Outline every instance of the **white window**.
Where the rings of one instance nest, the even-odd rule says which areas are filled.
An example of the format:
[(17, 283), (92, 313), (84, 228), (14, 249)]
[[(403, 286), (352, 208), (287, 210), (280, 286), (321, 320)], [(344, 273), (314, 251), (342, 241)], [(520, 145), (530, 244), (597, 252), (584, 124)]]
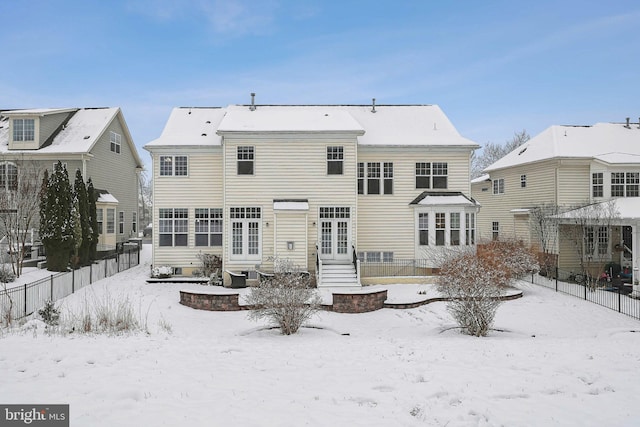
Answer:
[(605, 255), (608, 253), (609, 237), (609, 231), (608, 227), (598, 227), (598, 255)]
[(461, 224), (460, 221), (460, 212), (451, 212), (449, 216), (450, 216), (449, 232), (450, 236), (450, 245), (455, 246), (460, 245), (460, 228)]
[(115, 132), (111, 131), (110, 132), (110, 150), (115, 153), (120, 154), (121, 152), (121, 135)]
[(379, 252), (366, 252), (366, 262), (381, 262), (381, 253)]
[[(358, 163), (358, 194), (370, 194), (368, 195), (384, 194), (388, 195), (393, 194), (393, 162), (370, 162), (368, 163)], [(365, 185), (365, 167), (366, 169), (366, 188)]]
[(118, 233), (120, 234), (124, 234), (125, 218), (125, 212), (123, 211), (119, 211), (118, 214)]
[(160, 176), (188, 176), (188, 161), (187, 156), (160, 156)]
[(394, 258), (394, 253), (389, 251), (369, 251), (365, 252), (358, 252), (358, 258), (367, 263), (378, 263), (382, 262), (385, 263), (389, 263), (393, 262)]
[(418, 216), (419, 243), (419, 245), (424, 246), (429, 245), (429, 213), (419, 213)]
[(222, 246), (223, 214), (222, 208), (197, 208), (195, 211), (195, 246)]
[(466, 245), (475, 245), (475, 213), (465, 213), (465, 221)]
[(13, 141), (35, 141), (35, 119), (13, 119)]
[(12, 190), (17, 190), (18, 186), (18, 169), (16, 165), (12, 163), (5, 162), (5, 163), (0, 164), (0, 188), (7, 191)]
[(108, 208), (107, 211), (107, 216), (106, 233), (109, 234), (114, 234), (115, 232), (115, 209), (112, 209)]
[(504, 194), (505, 190), (504, 185), (504, 179), (502, 178), (500, 179), (493, 180), (493, 194)]
[(613, 172), (611, 175), (611, 197), (638, 197), (640, 194), (640, 173), (636, 172)]
[(520, 178), (520, 182), (521, 188), (526, 188), (527, 184), (527, 175), (521, 175)]
[(103, 234), (103, 209), (97, 209), (96, 212), (96, 219), (98, 231), (99, 234)]
[(626, 191), (625, 197), (637, 197), (640, 195), (639, 191), (640, 177), (640, 173), (636, 172), (627, 172), (625, 176), (626, 178), (626, 184), (625, 193)]
[(416, 189), (447, 189), (448, 183), (448, 163), (444, 162), (419, 162), (415, 164), (415, 183)]
[(237, 260), (260, 259), (261, 247), (261, 207), (237, 207), (235, 208), (230, 208), (231, 234), (231, 258)]
[(495, 221), (493, 222), (492, 223), (492, 239), (494, 240), (498, 240), (499, 238), (499, 222)]
[(187, 246), (188, 240), (188, 209), (184, 208), (159, 208), (159, 246)]
[(597, 173), (592, 173), (592, 195), (594, 198), (599, 197), (603, 197), (604, 181), (603, 174), (604, 176), (603, 172), (595, 172)]
[(254, 171), (255, 151), (253, 146), (237, 146), (237, 175), (253, 175)]
[(446, 217), (446, 213), (435, 213), (435, 230), (436, 246), (444, 246), (445, 244)]
[(135, 233), (137, 232), (137, 212), (132, 212), (132, 232)]
[(343, 173), (344, 150), (342, 146), (328, 146), (327, 149), (327, 175), (342, 175)]

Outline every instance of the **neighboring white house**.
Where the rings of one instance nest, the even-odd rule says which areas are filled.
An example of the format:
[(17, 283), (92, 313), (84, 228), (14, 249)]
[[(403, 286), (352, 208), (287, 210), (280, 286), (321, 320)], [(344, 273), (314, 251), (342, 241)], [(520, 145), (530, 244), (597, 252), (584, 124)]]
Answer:
[[(295, 106), (243, 105), (232, 105), (225, 108), (174, 108), (160, 137), (145, 146), (153, 158), (153, 265), (171, 265), (179, 274), (188, 275), (198, 268), (197, 254), (201, 251), (221, 255), (226, 270), (249, 273), (256, 270), (271, 270), (273, 257), (290, 258), (303, 269), (318, 273), (321, 285), (357, 285), (357, 262), (390, 263), (403, 259), (425, 259), (449, 246), (475, 245), (475, 216), (479, 207), (470, 197), (470, 157), (477, 144), (461, 136), (436, 105), (358, 106), (321, 105)], [(332, 281), (329, 270), (342, 268), (344, 272)]]
[(36, 109), (0, 111), (0, 185), (9, 190), (19, 175), (19, 167), (33, 165), (42, 170), (47, 169), (51, 172), (59, 160), (66, 167), (72, 186), (75, 179), (76, 170), (80, 170), (85, 181), (90, 178), (99, 194), (96, 206), (100, 229), (99, 250), (112, 249), (119, 243), (138, 235), (138, 204), (139, 175), (143, 167), (120, 108), (70, 108), (66, 109)]
[[(531, 224), (532, 210), (544, 204), (557, 206), (564, 211), (583, 205), (617, 199), (640, 197), (640, 123), (630, 123), (627, 118), (627, 123), (599, 123), (592, 126), (551, 126), (485, 169), (485, 175), (472, 181), (472, 195), (483, 207), (477, 218), (479, 235), (483, 239), (516, 238), (534, 246), (539, 246), (540, 242)], [(633, 248), (639, 248), (640, 244), (636, 241), (635, 220), (626, 209), (626, 222), (616, 221), (617, 227), (596, 233), (598, 255), (603, 263), (613, 261), (631, 268)], [(569, 241), (555, 238), (554, 251), (559, 256), (558, 263), (561, 268), (573, 269), (578, 262), (576, 252)], [(626, 246), (630, 250), (622, 251), (615, 249)]]

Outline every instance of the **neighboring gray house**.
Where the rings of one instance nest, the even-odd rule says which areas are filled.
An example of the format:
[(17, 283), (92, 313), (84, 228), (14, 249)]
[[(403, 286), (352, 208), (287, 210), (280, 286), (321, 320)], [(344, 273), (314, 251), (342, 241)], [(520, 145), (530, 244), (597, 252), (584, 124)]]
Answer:
[(90, 177), (99, 194), (97, 208), (100, 230), (99, 251), (114, 248), (116, 244), (137, 236), (139, 227), (139, 174), (143, 169), (143, 164), (137, 152), (120, 108), (102, 108), (35, 109), (0, 111), (0, 185), (9, 188), (17, 181), (21, 165), (34, 165), (42, 170), (47, 169), (51, 172), (55, 164), (60, 161), (66, 166), (72, 186), (75, 179), (76, 170), (80, 169), (85, 181)]

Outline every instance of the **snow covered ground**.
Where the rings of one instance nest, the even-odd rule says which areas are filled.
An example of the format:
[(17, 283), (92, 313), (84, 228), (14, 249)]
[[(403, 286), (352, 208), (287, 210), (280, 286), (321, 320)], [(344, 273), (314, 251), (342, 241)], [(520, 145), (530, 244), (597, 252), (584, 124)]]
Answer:
[[(537, 426), (640, 426), (640, 322), (608, 309), (531, 284), (519, 283), (525, 297), (504, 303), (498, 310), (494, 331), (486, 339), (460, 335), (442, 302), (407, 310), (386, 309), (366, 314), (320, 313), (312, 322), (316, 328), (305, 328), (296, 335), (286, 336), (248, 320), (246, 312), (205, 312), (179, 305), (179, 289), (200, 287), (195, 284), (147, 284), (150, 248), (145, 245), (141, 265), (81, 290), (63, 300), (63, 309), (74, 309), (93, 296), (109, 293), (112, 297), (129, 296), (152, 333), (116, 336), (88, 335), (49, 336), (40, 330), (25, 329), (3, 334), (0, 340), (0, 403), (70, 403), (71, 426)], [(418, 290), (432, 291), (428, 285), (390, 287), (389, 298), (419, 300)], [(170, 324), (170, 333), (159, 324)]]

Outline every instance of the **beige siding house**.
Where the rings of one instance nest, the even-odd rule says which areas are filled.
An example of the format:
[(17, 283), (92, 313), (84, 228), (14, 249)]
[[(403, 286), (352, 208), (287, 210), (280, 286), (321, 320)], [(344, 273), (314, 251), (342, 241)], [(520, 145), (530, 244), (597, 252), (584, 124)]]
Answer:
[[(484, 175), (472, 181), (470, 194), (483, 206), (477, 218), (479, 235), (481, 239), (516, 238), (539, 248), (540, 241), (531, 224), (533, 209), (545, 204), (554, 205), (565, 211), (584, 205), (624, 198), (635, 198), (640, 196), (640, 124), (627, 123), (599, 123), (592, 126), (552, 126), (513, 151), (487, 168)], [(635, 241), (635, 232), (629, 223), (601, 233), (600, 255), (603, 264), (611, 260), (629, 268), (637, 265), (633, 259), (631, 247), (640, 247)], [(575, 269), (577, 263), (575, 245), (556, 236), (553, 246), (561, 268)], [(625, 244), (630, 250), (622, 251), (615, 248)]]
[(10, 186), (20, 167), (34, 166), (42, 170), (47, 169), (51, 172), (59, 160), (66, 167), (72, 185), (75, 179), (76, 170), (80, 170), (85, 181), (90, 178), (98, 193), (97, 208), (100, 229), (99, 250), (115, 249), (116, 244), (137, 236), (139, 226), (138, 201), (139, 175), (143, 167), (120, 108), (71, 108), (67, 109), (37, 109), (0, 111), (0, 185)]
[[(161, 136), (145, 146), (153, 158), (154, 211), (153, 264), (172, 266), (178, 274), (191, 275), (198, 267), (198, 252), (217, 254), (222, 257), (224, 269), (253, 277), (256, 270), (273, 271), (273, 258), (290, 258), (301, 268), (316, 275), (319, 286), (359, 286), (359, 263), (391, 263), (400, 259), (424, 259), (448, 246), (475, 245), (475, 215), (479, 207), (470, 197), (469, 172), (470, 155), (478, 145), (460, 136), (439, 107), (432, 105), (394, 106), (305, 106), (234, 105), (224, 108), (175, 108)], [(435, 203), (429, 203), (430, 196), (437, 195)]]

